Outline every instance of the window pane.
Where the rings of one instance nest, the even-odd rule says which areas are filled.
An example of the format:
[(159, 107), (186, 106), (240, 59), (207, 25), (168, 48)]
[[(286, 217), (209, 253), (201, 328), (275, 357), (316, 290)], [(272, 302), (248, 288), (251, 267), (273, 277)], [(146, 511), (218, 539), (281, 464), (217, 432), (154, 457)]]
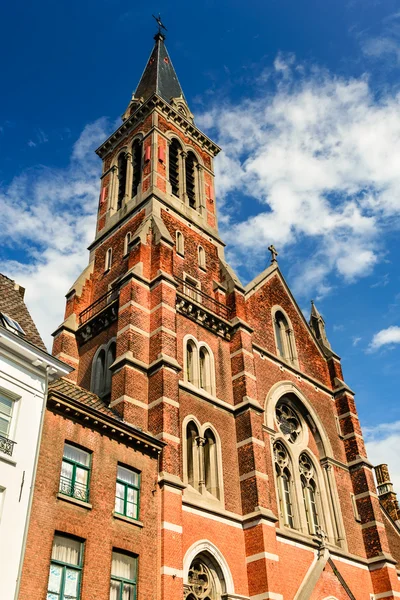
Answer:
[(90, 454), (83, 450), (77, 448), (68, 444), (64, 444), (64, 458), (68, 458), (68, 459), (81, 464), (85, 466), (89, 467), (90, 463)]
[(71, 569), (66, 569), (66, 575), (64, 589), (64, 599), (68, 599), (75, 600), (78, 596), (79, 572)]
[(0, 396), (0, 414), (11, 416), (13, 404), (13, 401), (1, 395)]
[(58, 565), (52, 564), (51, 563), (50, 568), (48, 587), (48, 592), (58, 594), (54, 596), (56, 598), (60, 591), (62, 578), (62, 567)]
[(123, 589), (122, 600), (134, 600), (134, 585), (126, 584), (127, 583), (123, 584)]
[(123, 498), (117, 497), (116, 496), (115, 503), (115, 512), (119, 513), (120, 514), (124, 514), (124, 502)]
[(135, 581), (136, 567), (136, 557), (130, 556), (117, 552), (112, 552), (112, 576), (121, 578), (126, 580)]
[(88, 471), (84, 469), (77, 467), (76, 470), (76, 482), (85, 486), (87, 485), (88, 477)]
[(10, 420), (7, 418), (3, 418), (0, 414), (0, 435), (2, 435), (7, 436), (9, 432)]
[(81, 544), (79, 541), (69, 538), (57, 535), (56, 535), (53, 542), (52, 559), (65, 563), (73, 565), (80, 565), (80, 558)]
[(110, 600), (119, 600), (120, 596), (120, 593), (119, 595), (121, 585), (119, 581), (111, 580), (110, 591)]

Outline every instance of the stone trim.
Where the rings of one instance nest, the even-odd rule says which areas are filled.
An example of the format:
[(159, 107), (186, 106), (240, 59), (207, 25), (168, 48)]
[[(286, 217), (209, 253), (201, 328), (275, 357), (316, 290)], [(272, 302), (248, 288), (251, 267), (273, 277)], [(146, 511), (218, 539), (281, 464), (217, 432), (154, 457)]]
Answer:
[(142, 521), (137, 520), (127, 517), (124, 515), (117, 513), (113, 510), (113, 516), (114, 518), (128, 523), (132, 525), (141, 528), (145, 527)]
[(180, 407), (180, 403), (166, 396), (161, 396), (161, 397), (155, 400), (148, 405), (149, 410), (157, 406), (161, 403), (165, 403), (175, 407), (178, 408)]
[(266, 481), (270, 480), (269, 479), (268, 475), (256, 470), (253, 470), (239, 477), (239, 481), (242, 482), (252, 477), (257, 477)]
[(144, 410), (148, 410), (148, 405), (141, 401), (135, 399), (127, 395), (123, 395), (111, 402), (109, 406), (111, 408), (115, 406), (121, 402), (127, 402), (134, 405), (138, 406)]
[(248, 438), (243, 440), (239, 442), (237, 442), (236, 447), (239, 448), (245, 445), (252, 443), (257, 444), (263, 447), (265, 447), (265, 443), (264, 441), (254, 437), (250, 437)]
[(256, 554), (246, 557), (246, 563), (249, 563), (264, 559), (268, 560), (279, 561), (280, 557), (276, 554), (271, 553), (267, 552), (264, 551), (257, 554)]
[(59, 499), (70, 503), (84, 508), (90, 511), (93, 507), (91, 503), (85, 502), (70, 496), (68, 496), (59, 492), (58, 492), (56, 497)]
[(182, 534), (183, 532), (183, 527), (180, 525), (165, 521), (162, 521), (161, 524), (161, 529), (167, 530)]
[(166, 566), (162, 566), (160, 570), (162, 575), (172, 576), (174, 578), (178, 578), (183, 579), (183, 571), (175, 568), (173, 567)]
[(171, 434), (163, 431), (155, 435), (156, 439), (161, 439), (163, 438), (174, 443), (178, 444), (182, 443), (181, 442), (180, 438)]

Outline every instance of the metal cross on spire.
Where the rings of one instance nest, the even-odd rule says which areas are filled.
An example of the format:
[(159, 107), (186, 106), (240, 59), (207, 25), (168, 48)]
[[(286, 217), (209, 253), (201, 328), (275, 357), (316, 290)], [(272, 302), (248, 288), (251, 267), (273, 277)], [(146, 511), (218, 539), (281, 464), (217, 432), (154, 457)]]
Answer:
[(160, 12), (157, 18), (155, 15), (152, 15), (156, 22), (157, 22), (158, 28), (158, 34), (162, 34), (162, 29), (166, 31), (167, 31), (167, 29), (162, 22), (161, 19)]
[(271, 254), (271, 264), (272, 264), (278, 261), (277, 260), (278, 253), (275, 248), (273, 244), (271, 244), (268, 248)]

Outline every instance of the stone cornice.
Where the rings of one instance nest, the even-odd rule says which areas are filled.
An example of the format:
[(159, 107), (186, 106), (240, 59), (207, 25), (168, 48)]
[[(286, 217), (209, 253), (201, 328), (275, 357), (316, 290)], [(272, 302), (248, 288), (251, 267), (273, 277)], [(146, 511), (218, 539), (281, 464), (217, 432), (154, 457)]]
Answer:
[(121, 125), (103, 144), (96, 149), (96, 152), (103, 160), (111, 150), (134, 128), (140, 123), (156, 108), (170, 121), (174, 123), (179, 129), (215, 156), (221, 151), (220, 147), (198, 129), (192, 122), (188, 120), (176, 109), (155, 93), (144, 103), (127, 119)]
[(116, 439), (120, 442), (135, 448), (143, 452), (156, 456), (166, 444), (152, 436), (152, 435), (133, 426), (128, 423), (112, 417), (100, 411), (77, 400), (71, 398), (55, 390), (50, 390), (47, 402), (48, 409), (74, 421), (81, 423), (82, 426), (98, 430), (102, 435), (106, 435), (111, 438)]

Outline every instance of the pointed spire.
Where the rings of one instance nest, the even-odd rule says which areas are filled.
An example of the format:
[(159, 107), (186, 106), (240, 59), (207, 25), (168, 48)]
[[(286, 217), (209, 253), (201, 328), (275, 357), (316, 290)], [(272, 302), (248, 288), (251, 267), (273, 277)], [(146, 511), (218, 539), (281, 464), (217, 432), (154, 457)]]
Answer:
[(141, 78), (134, 95), (137, 100), (143, 98), (143, 102), (155, 93), (169, 103), (174, 99), (181, 98), (187, 106), (187, 104), (181, 86), (164, 43), (165, 37), (159, 30), (154, 37), (155, 41), (154, 47)]
[(331, 346), (327, 338), (325, 327), (325, 323), (323, 318), (316, 307), (313, 301), (311, 299), (311, 311), (309, 324), (315, 336), (320, 343), (323, 347), (323, 348), (331, 350)]

